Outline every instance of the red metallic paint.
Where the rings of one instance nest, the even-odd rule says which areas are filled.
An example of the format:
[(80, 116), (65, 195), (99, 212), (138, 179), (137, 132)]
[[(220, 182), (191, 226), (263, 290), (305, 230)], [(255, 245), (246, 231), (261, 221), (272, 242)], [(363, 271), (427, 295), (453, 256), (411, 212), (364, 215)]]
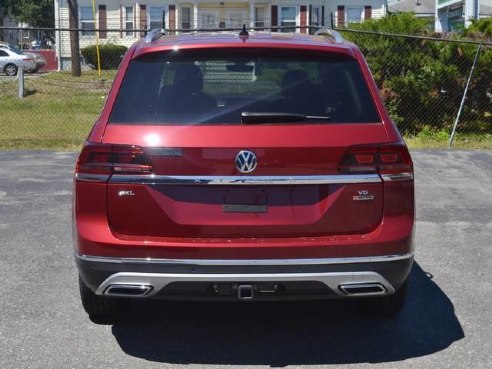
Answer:
[(199, 259), (256, 259), (321, 258), (356, 257), (403, 254), (413, 250), (413, 235), (414, 217), (410, 213), (392, 216), (385, 216), (379, 226), (374, 230), (366, 234), (312, 237), (278, 238), (204, 238), (148, 237), (121, 235), (112, 233), (106, 220), (100, 223), (91, 221), (86, 218), (77, 222), (78, 231), (75, 236), (75, 248), (78, 253), (85, 255), (140, 258)]
[[(246, 188), (231, 188), (227, 186), (214, 187), (206, 186), (167, 186), (115, 185), (108, 187), (108, 217), (113, 231), (119, 234), (178, 237), (186, 237), (190, 235), (197, 237), (295, 237), (328, 235), (353, 234), (368, 232), (379, 224), (382, 214), (382, 186), (378, 184), (317, 186), (258, 186)], [(223, 203), (255, 205), (267, 204), (268, 211), (264, 213), (227, 213), (223, 211)], [(353, 201), (352, 197), (362, 189), (367, 190), (376, 197), (373, 201)], [(126, 197), (117, 196), (121, 190), (132, 190), (136, 196)]]
[[(140, 43), (132, 46), (124, 57), (103, 110), (88, 138), (92, 142), (182, 148), (184, 157), (162, 158), (151, 157), (154, 173), (180, 175), (237, 175), (231, 161), (238, 149), (253, 149), (262, 160), (254, 175), (336, 174), (338, 162), (350, 145), (402, 142), (400, 134), (388, 116), (368, 67), (357, 47), (348, 43), (336, 44), (323, 37), (274, 35), (270, 36), (259, 35), (244, 42), (231, 35), (221, 37), (200, 35), (173, 36), (151, 44)], [(414, 209), (413, 180), (378, 184), (323, 186), (307, 189), (297, 189), (299, 202), (278, 196), (278, 208), (271, 208), (268, 214), (223, 214), (219, 200), (226, 197), (227, 193), (204, 188), (200, 202), (190, 198), (192, 193), (178, 187), (152, 188), (139, 185), (121, 185), (76, 181), (74, 204), (74, 236), (76, 253), (100, 256), (190, 259), (263, 259), (348, 257), (403, 254), (413, 250)], [(174, 49), (215, 48), (259, 48), (325, 51), (350, 55), (358, 60), (381, 118), (381, 123), (367, 124), (225, 126), (146, 126), (107, 124), (112, 106), (129, 62), (142, 54)], [(348, 200), (358, 189), (368, 189), (377, 196), (373, 203), (360, 203)], [(119, 189), (138, 191), (138, 199), (117, 198), (116, 194)], [(249, 196), (242, 193), (228, 196)], [(267, 192), (273, 189), (259, 189)]]
[[(360, 124), (291, 125), (270, 124), (258, 125), (234, 125), (226, 126), (222, 125), (210, 126), (162, 126), (136, 125), (128, 126), (117, 124), (111, 124), (107, 126), (103, 139), (104, 143), (132, 144), (146, 147), (155, 146), (186, 148), (239, 148), (324, 148), (328, 150), (346, 148), (350, 145), (389, 142), (385, 127), (381, 124), (364, 123)], [(312, 157), (316, 161), (320, 158)]]

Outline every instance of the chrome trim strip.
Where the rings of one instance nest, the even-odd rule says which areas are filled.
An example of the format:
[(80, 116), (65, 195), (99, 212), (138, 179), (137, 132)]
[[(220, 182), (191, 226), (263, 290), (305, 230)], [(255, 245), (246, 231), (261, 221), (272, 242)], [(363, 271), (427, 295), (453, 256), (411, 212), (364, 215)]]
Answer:
[(350, 297), (357, 297), (357, 295), (347, 295), (339, 289), (340, 285), (352, 283), (378, 283), (384, 286), (388, 293), (394, 293), (394, 288), (386, 279), (376, 272), (368, 271), (363, 271), (359, 272), (339, 272), (317, 273), (276, 273), (242, 274), (183, 274), (161, 273), (146, 273), (124, 272), (116, 273), (107, 278), (96, 290), (96, 294), (102, 295), (110, 285), (149, 285), (155, 288), (145, 296), (135, 296), (136, 298), (153, 296), (168, 284), (175, 282), (230, 282), (234, 283), (243, 282), (251, 283), (269, 281), (269, 282), (308, 281), (318, 281), (325, 284), (334, 292), (341, 296)]
[(299, 265), (315, 265), (348, 264), (383, 262), (389, 262), (408, 259), (414, 256), (413, 252), (409, 252), (411, 253), (392, 255), (362, 257), (340, 258), (281, 259), (189, 259), (164, 259), (142, 258), (119, 258), (84, 255), (75, 254), (75, 257), (83, 261), (90, 262), (98, 262), (122, 264), (130, 264), (134, 263), (139, 264), (196, 265), (205, 266), (264, 266)]
[(301, 175), (297, 176), (182, 176), (150, 175), (113, 175), (108, 182), (112, 183), (142, 184), (157, 185), (307, 185), (330, 184), (345, 184), (368, 183), (380, 183), (382, 178), (377, 174), (358, 174), (356, 175), (321, 175), (305, 176)]
[(383, 180), (383, 181), (387, 182), (388, 181), (400, 181), (413, 180), (414, 178), (413, 173), (411, 172), (403, 172), (405, 173), (386, 174), (382, 174), (381, 176)]

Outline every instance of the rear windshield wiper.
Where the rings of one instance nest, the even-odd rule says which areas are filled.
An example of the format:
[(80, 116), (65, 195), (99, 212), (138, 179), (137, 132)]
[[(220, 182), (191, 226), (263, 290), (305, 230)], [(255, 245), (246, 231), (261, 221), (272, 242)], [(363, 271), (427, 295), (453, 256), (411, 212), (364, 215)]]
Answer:
[(277, 123), (298, 122), (311, 121), (309, 120), (320, 121), (330, 121), (330, 117), (326, 116), (316, 116), (300, 114), (279, 112), (241, 112), (241, 122), (246, 124), (263, 123)]

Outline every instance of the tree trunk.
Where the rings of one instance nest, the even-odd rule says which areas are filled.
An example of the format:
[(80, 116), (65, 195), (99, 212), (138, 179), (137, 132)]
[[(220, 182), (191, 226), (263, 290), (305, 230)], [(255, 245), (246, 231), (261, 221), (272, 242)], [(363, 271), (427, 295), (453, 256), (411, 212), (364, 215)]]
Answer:
[[(72, 76), (76, 77), (81, 76), (80, 51), (79, 38), (79, 32), (75, 30), (71, 30), (70, 33), (71, 57), (71, 66)], [(78, 29), (78, 5), (77, 0), (68, 0), (69, 14), (69, 29)]]

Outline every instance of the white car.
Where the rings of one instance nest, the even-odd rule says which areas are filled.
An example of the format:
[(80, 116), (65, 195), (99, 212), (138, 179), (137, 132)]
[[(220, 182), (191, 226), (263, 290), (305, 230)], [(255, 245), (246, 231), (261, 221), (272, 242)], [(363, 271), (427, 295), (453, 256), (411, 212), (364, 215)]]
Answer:
[(0, 47), (0, 72), (3, 72), (9, 76), (15, 76), (20, 68), (27, 72), (31, 72), (36, 70), (36, 64), (33, 56), (24, 54), (22, 51), (16, 48), (9, 45), (5, 45), (1, 44)]

